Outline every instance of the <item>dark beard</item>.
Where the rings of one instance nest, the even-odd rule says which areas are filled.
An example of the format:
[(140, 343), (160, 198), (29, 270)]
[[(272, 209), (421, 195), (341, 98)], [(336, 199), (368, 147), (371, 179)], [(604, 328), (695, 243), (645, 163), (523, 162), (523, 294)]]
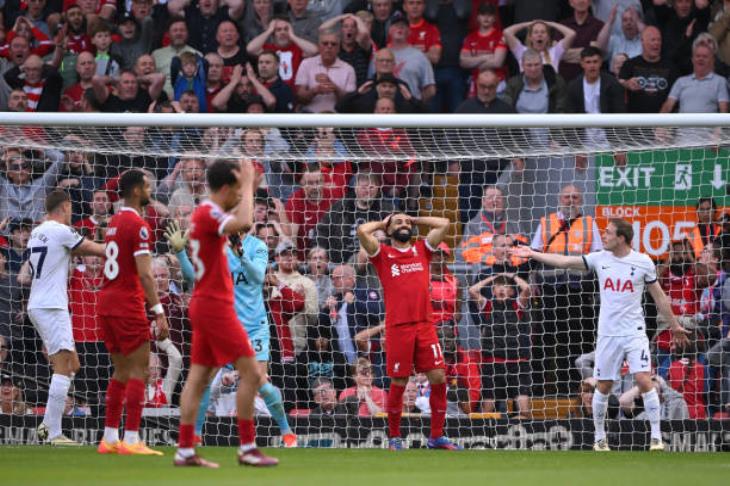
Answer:
[(392, 237), (396, 240), (402, 243), (406, 243), (407, 242), (411, 239), (412, 235), (412, 231), (411, 229), (407, 229), (403, 229), (397, 230), (393, 233)]
[(672, 274), (679, 276), (684, 276), (685, 274), (688, 270), (690, 265), (686, 263), (674, 263), (670, 264), (670, 270)]

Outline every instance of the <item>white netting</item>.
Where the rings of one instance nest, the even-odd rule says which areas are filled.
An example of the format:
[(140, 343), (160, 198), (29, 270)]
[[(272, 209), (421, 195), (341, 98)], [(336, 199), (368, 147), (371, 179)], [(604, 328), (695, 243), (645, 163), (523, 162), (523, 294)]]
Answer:
[[(16, 415), (42, 413), (51, 376), (41, 341), (25, 314), (29, 277), (25, 267), (28, 230), (42, 219), (45, 194), (56, 186), (68, 189), (74, 202), (74, 223), (87, 237), (99, 239), (116, 205), (117, 176), (128, 167), (146, 168), (155, 182), (154, 201), (145, 211), (155, 237), (155, 274), (170, 321), (172, 346), (155, 346), (145, 423), (149, 442), (174, 443), (180, 390), (189, 364), (190, 340), (187, 303), (192, 289), (162, 233), (171, 220), (187, 228), (192, 210), (205, 196), (205, 164), (219, 157), (244, 155), (256, 161), (260, 176), (254, 229), (270, 250), (271, 272), (303, 298), (293, 311), (278, 290), (264, 288), (269, 311), (272, 383), (282, 390), (286, 409), (303, 445), (379, 445), (384, 437), (382, 416), (387, 385), (380, 326), (385, 317), (380, 282), (361, 251), (354, 231), (359, 224), (402, 210), (414, 215), (448, 217), (452, 223), (446, 238), (448, 264), (432, 270), (434, 317), (449, 366), (449, 435), (472, 445), (495, 433), (489, 418), (529, 418), (539, 421), (589, 417), (592, 367), (599, 302), (592, 274), (558, 272), (509, 258), (505, 248), (518, 241), (545, 251), (577, 254), (600, 247), (600, 236), (592, 231), (592, 220), (602, 232), (612, 216), (629, 219), (635, 230), (634, 247), (654, 257), (674, 310), (694, 332), (692, 349), (673, 350), (648, 295), (645, 308), (654, 369), (660, 377), (664, 419), (706, 419), (724, 414), (730, 401), (730, 377), (725, 337), (730, 314), (722, 305), (728, 237), (723, 208), (727, 206), (729, 174), (725, 119), (706, 117), (694, 125), (644, 124), (629, 120), (564, 117), (560, 125), (532, 119), (522, 128), (514, 117), (425, 119), (421, 126), (450, 125), (418, 129), (410, 118), (362, 119), (331, 117), (277, 119), (283, 123), (227, 117), (219, 127), (202, 115), (197, 126), (180, 126), (180, 118), (161, 117), (152, 122), (121, 116), (110, 125), (91, 125), (89, 119), (53, 119), (53, 124), (23, 125), (24, 118), (0, 126), (3, 168), (0, 180), (0, 218), (5, 218), (4, 272), (0, 272), (0, 368), (8, 391), (1, 404), (12, 428), (34, 423)], [(96, 441), (109, 373), (109, 360), (96, 327), (95, 300), (101, 284), (100, 262), (87, 258), (75, 261), (69, 286), (74, 333), (82, 365), (67, 402), (77, 439)], [(616, 383), (609, 416), (624, 419), (610, 426), (621, 446), (643, 445), (632, 433), (646, 429), (631, 378)], [(210, 444), (234, 443), (235, 383), (226, 379), (214, 388), (204, 440)], [(410, 434), (423, 434), (420, 418), (428, 416), (428, 385), (420, 376), (407, 388), (405, 406)], [(516, 274), (529, 284), (523, 294), (519, 316), (491, 292), (494, 274)], [(591, 444), (590, 421), (556, 422), (579, 436), (544, 447), (576, 447)], [(285, 239), (296, 245), (301, 276), (277, 267), (277, 248)], [(259, 400), (259, 434), (277, 444), (279, 431)], [(372, 363), (372, 377), (353, 378), (359, 357)], [(506, 446), (516, 432), (501, 430), (486, 447)], [(357, 382), (371, 390), (372, 402), (357, 399)], [(337, 395), (348, 389), (335, 408), (326, 401), (331, 386)], [(558, 210), (572, 222), (566, 229), (550, 217)], [(686, 430), (688, 421), (665, 425), (667, 434)], [(22, 432), (6, 442), (33, 442), (32, 433)], [(284, 327), (292, 330), (292, 346), (282, 346)], [(528, 431), (547, 430), (533, 422)]]

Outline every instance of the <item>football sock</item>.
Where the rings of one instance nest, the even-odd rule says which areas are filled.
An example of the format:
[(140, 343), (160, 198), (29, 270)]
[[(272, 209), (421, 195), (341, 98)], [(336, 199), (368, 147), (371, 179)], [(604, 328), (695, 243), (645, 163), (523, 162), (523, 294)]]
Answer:
[(139, 379), (131, 379), (127, 382), (126, 393), (126, 402), (127, 416), (125, 426), (125, 432), (124, 441), (130, 444), (134, 444), (139, 441), (138, 432), (140, 425), (142, 412), (144, 404), (144, 399), (145, 385), (143, 381)]
[(262, 397), (269, 411), (279, 427), (281, 436), (292, 432), (287, 419), (282, 400), (281, 394), (277, 387), (268, 382), (260, 387), (258, 391)]
[(202, 432), (206, 418), (207, 411), (209, 406), (211, 391), (210, 385), (207, 385), (204, 391), (200, 401), (194, 429), (196, 435), (202, 438)]
[(119, 441), (119, 436), (118, 431), (121, 419), (126, 386), (126, 384), (113, 379), (109, 383), (106, 396), (106, 408), (105, 427), (104, 440), (109, 443), (113, 443)]
[(444, 435), (443, 431), (446, 413), (447, 400), (446, 397), (447, 390), (446, 383), (442, 383), (438, 384), (430, 384), (431, 390), (429, 401), (431, 409), (431, 438), (435, 439)]
[(194, 441), (194, 426), (191, 424), (182, 424), (181, 422), (179, 429), (179, 436), (178, 440), (179, 450), (189, 449), (193, 449)]
[[(255, 448), (255, 434), (254, 423), (253, 419), (246, 419), (238, 418), (238, 425), (240, 440), (240, 445), (243, 447)], [(247, 451), (242, 450), (243, 453)]]
[(387, 399), (388, 431), (389, 438), (401, 438), (400, 424), (403, 406), (403, 395), (405, 387), (391, 383)]
[(61, 435), (61, 422), (65, 405), (65, 400), (68, 394), (71, 382), (70, 378), (66, 376), (58, 374), (53, 374), (51, 380), (43, 422), (49, 428), (49, 439), (53, 439)]
[(650, 423), (651, 433), (651, 439), (656, 439), (661, 440), (660, 415), (661, 407), (658, 394), (655, 388), (647, 392), (642, 394), (646, 415)]
[(605, 423), (605, 419), (607, 411), (609, 395), (601, 393), (598, 389), (596, 389), (593, 396), (592, 403), (594, 430), (594, 441), (597, 442), (606, 438)]

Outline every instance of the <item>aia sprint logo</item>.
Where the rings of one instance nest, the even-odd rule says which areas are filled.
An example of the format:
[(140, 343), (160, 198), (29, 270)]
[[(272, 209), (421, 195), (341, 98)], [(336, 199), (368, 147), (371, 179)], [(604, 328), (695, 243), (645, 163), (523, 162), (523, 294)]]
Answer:
[(392, 277), (397, 277), (403, 274), (407, 274), (417, 272), (421, 272), (425, 270), (423, 266), (419, 261), (414, 263), (404, 264), (399, 265), (397, 264), (392, 264), (390, 268)]

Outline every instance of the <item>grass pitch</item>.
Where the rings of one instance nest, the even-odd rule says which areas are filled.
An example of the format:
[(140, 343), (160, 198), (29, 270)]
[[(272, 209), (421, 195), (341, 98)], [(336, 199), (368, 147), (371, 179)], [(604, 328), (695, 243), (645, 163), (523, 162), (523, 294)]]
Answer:
[(111, 485), (199, 486), (248, 485), (386, 486), (425, 485), (459, 486), (494, 485), (614, 485), (709, 486), (730, 484), (730, 454), (620, 452), (598, 454), (587, 452), (548, 452), (476, 450), (455, 452), (443, 451), (411, 450), (395, 453), (384, 450), (362, 449), (318, 449), (268, 450), (282, 461), (278, 468), (258, 469), (237, 466), (234, 448), (202, 448), (203, 457), (222, 463), (218, 471), (171, 467), (173, 448), (165, 448), (165, 457), (100, 456), (91, 448), (68, 449), (29, 447), (0, 447), (0, 484), (9, 486), (42, 485), (54, 486)]

